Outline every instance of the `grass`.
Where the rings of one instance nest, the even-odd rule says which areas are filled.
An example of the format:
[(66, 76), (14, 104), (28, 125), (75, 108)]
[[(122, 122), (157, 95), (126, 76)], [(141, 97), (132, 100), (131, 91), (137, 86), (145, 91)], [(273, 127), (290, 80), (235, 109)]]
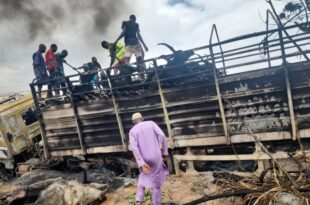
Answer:
[[(152, 194), (150, 190), (146, 190), (144, 194), (144, 200), (143, 205), (151, 205), (152, 203)], [(127, 199), (130, 205), (135, 205), (136, 203), (135, 198), (135, 194), (131, 195), (127, 198)]]

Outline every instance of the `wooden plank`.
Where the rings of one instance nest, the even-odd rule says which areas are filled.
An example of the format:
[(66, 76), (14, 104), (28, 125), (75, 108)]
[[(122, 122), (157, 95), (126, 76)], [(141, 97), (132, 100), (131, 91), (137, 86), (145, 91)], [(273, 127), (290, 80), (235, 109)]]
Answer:
[(47, 111), (43, 113), (43, 119), (46, 120), (62, 118), (68, 117), (72, 117), (74, 116), (74, 112), (72, 108), (71, 106), (71, 108), (61, 109), (57, 110)]
[[(226, 144), (225, 140), (225, 136), (217, 136), (209, 137), (211, 136), (206, 136), (206, 134), (198, 134), (194, 135), (186, 135), (182, 140), (181, 136), (177, 136), (174, 140), (175, 146), (178, 147), (199, 146), (223, 145)], [(291, 135), (290, 132), (286, 131), (275, 131), (277, 132), (272, 132), (256, 133), (256, 136), (262, 141), (267, 141), (286, 140), (291, 139)], [(239, 134), (237, 135), (231, 135), (230, 137), (231, 143), (244, 143), (253, 142), (255, 141), (251, 135), (249, 134)], [(309, 128), (305, 135), (303, 131), (303, 138), (310, 138), (310, 130)]]
[(310, 138), (310, 129), (300, 129), (299, 132), (300, 138)]
[(175, 147), (180, 147), (197, 146), (204, 146), (217, 145), (226, 144), (226, 137), (224, 136), (209, 137), (205, 137), (205, 135), (201, 134), (197, 134), (199, 135), (192, 135), (191, 137), (184, 139), (174, 139), (174, 143)]
[[(225, 144), (225, 136), (206, 136), (206, 134), (198, 134), (194, 135), (176, 136), (174, 138), (175, 147), (201, 146), (223, 145)], [(292, 139), (292, 136), (290, 132), (286, 131), (276, 131), (274, 132), (273, 132), (256, 133), (256, 136), (262, 141), (268, 141), (287, 140)], [(240, 134), (236, 135), (230, 135), (231, 143), (244, 143), (253, 142), (255, 141), (251, 135), (247, 134)], [(310, 129), (300, 129), (299, 132), (301, 138), (310, 138)]]
[[(184, 160), (189, 161), (235, 161), (239, 160), (243, 161), (252, 160), (269, 160), (271, 159), (267, 154), (262, 151), (257, 151), (253, 154), (249, 154), (229, 155), (174, 155), (173, 157), (178, 161)], [(289, 153), (283, 152), (279, 152), (273, 153), (273, 156), (277, 159), (285, 159), (291, 157), (287, 154)], [(299, 151), (294, 155), (297, 156), (301, 156), (304, 154), (300, 151)], [(310, 156), (310, 155), (309, 151), (306, 151), (306, 156)]]
[[(86, 151), (87, 154), (106, 153), (111, 153), (122, 152), (123, 150), (123, 146), (121, 145), (115, 145), (111, 146), (107, 146), (99, 147), (87, 148)], [(50, 155), (53, 157), (68, 156), (72, 156), (81, 155), (84, 153), (79, 149), (70, 149), (66, 150), (54, 151), (50, 152)]]

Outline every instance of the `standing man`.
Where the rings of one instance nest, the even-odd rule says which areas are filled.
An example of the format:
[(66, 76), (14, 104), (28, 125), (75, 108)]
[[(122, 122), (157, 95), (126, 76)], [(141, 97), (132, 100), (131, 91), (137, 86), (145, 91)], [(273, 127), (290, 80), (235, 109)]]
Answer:
[(137, 188), (136, 199), (137, 205), (141, 205), (144, 199), (144, 192), (145, 188), (152, 188), (152, 195), (153, 205), (161, 205), (161, 186), (165, 180), (168, 170), (163, 160), (168, 156), (168, 147), (166, 138), (163, 132), (155, 122), (151, 121), (143, 121), (143, 117), (140, 113), (136, 113), (132, 115), (132, 120), (135, 125), (130, 131), (129, 134), (130, 146), (135, 158), (139, 168), (140, 172)]
[(134, 54), (136, 56), (137, 62), (140, 66), (145, 67), (142, 62), (143, 60), (143, 51), (141, 46), (140, 43), (141, 42), (146, 52), (148, 51), (148, 48), (144, 42), (142, 37), (140, 33), (139, 25), (136, 21), (136, 16), (134, 15), (130, 15), (129, 20), (130, 21), (124, 21), (122, 24), (122, 32), (118, 38), (117, 39), (115, 43), (117, 46), (117, 43), (123, 36), (125, 40), (126, 51), (125, 49), (124, 60), (126, 64), (130, 63), (131, 56)]
[[(40, 44), (39, 47), (38, 51), (35, 52), (32, 57), (33, 61), (33, 67), (36, 79), (35, 79), (38, 84), (38, 98), (41, 99), (42, 84), (47, 83), (48, 81), (49, 76), (48, 76), (46, 68), (46, 64), (45, 62), (42, 54), (45, 53), (46, 49), (46, 47), (44, 44)], [(50, 94), (50, 87), (48, 84), (48, 94)]]
[(66, 81), (65, 76), (63, 63), (67, 62), (66, 61), (65, 58), (67, 57), (68, 53), (68, 51), (66, 50), (62, 50), (61, 53), (59, 53), (55, 54), (55, 55), (57, 62), (57, 75), (56, 75), (58, 80), (57, 81), (59, 82), (57, 82), (62, 89), (63, 95), (65, 95), (67, 94), (66, 85)]
[[(96, 57), (92, 57), (91, 62), (87, 63), (88, 69), (88, 71), (92, 72), (101, 70), (102, 69), (101, 66)], [(99, 79), (98, 73), (93, 73), (91, 74), (93, 77), (92, 83), (97, 82)]]
[(97, 71), (101, 69), (101, 66), (96, 57), (92, 57), (91, 61), (92, 62), (88, 63), (90, 68), (89, 67), (90, 71), (92, 71), (96, 70)]
[(56, 89), (60, 87), (59, 86), (57, 82), (55, 82), (55, 80), (57, 77), (57, 66), (58, 68), (57, 61), (55, 55), (55, 54), (57, 50), (57, 45), (55, 44), (51, 44), (50, 49), (46, 52), (45, 56), (45, 60), (47, 65), (47, 70), (49, 71), (50, 77), (51, 82), (55, 90), (56, 95), (59, 95), (59, 90)]
[(121, 65), (125, 64), (124, 58), (125, 50), (125, 46), (121, 43), (117, 42), (116, 44), (110, 43), (106, 41), (102, 41), (101, 43), (102, 47), (109, 50), (110, 55), (111, 59), (109, 68), (113, 66), (117, 68), (121, 67)]

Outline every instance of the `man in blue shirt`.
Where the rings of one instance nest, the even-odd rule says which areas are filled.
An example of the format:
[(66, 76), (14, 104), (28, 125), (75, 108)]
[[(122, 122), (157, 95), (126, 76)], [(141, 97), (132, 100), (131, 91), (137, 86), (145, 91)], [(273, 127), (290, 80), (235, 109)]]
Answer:
[[(49, 78), (48, 74), (47, 73), (46, 63), (45, 62), (42, 54), (45, 53), (46, 49), (46, 47), (44, 44), (40, 44), (39, 47), (38, 51), (34, 53), (32, 57), (33, 61), (33, 65), (34, 73), (36, 78), (35, 79), (36, 83), (38, 83), (38, 97), (40, 100), (41, 96), (42, 85), (48, 83)], [(51, 86), (48, 84), (48, 97), (52, 96), (51, 95)]]

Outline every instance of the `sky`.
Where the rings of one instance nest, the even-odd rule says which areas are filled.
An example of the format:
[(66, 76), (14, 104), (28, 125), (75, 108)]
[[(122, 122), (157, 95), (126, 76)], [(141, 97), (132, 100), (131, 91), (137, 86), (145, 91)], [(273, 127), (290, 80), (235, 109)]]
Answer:
[[(29, 84), (34, 78), (32, 63), (32, 54), (37, 50), (40, 43), (44, 43), (48, 47), (53, 43), (57, 43), (59, 51), (67, 49), (69, 54), (66, 60), (76, 67), (90, 61), (91, 57), (96, 56), (103, 67), (107, 67), (109, 63), (109, 56), (108, 51), (101, 48), (101, 40), (115, 41), (121, 30), (122, 21), (127, 20), (130, 14), (135, 14), (144, 40), (149, 48), (146, 58), (150, 58), (170, 53), (167, 48), (156, 45), (161, 42), (168, 43), (178, 49), (188, 49), (208, 44), (211, 29), (213, 24), (217, 25), (221, 40), (227, 39), (240, 35), (265, 30), (264, 18), (265, 12), (268, 6), (265, 0), (51, 0), (47, 1), (35, 0), (0, 0), (0, 44), (2, 48), (0, 52), (0, 93), (15, 92), (29, 90)], [(71, 68), (65, 67), (65, 74), (74, 74)]]

